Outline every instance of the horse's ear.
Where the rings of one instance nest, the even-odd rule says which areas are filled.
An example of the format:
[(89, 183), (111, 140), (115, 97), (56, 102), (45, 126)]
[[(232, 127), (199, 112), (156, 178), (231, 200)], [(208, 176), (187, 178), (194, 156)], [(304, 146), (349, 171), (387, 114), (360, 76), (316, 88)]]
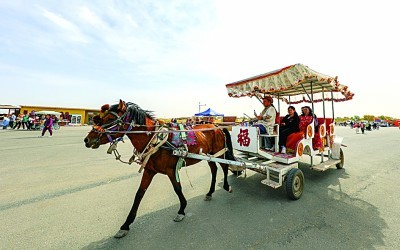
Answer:
[(106, 104), (102, 106), (101, 109), (99, 118), (102, 118), (104, 116), (105, 112), (109, 110), (110, 106), (109, 104)]
[(118, 109), (119, 111), (124, 112), (126, 111), (126, 106), (125, 102), (120, 99)]
[(100, 124), (101, 120), (100, 115), (95, 115), (92, 119), (94, 124), (97, 124), (95, 125)]
[(101, 107), (101, 112), (103, 113), (107, 110), (109, 110), (110, 106), (109, 104), (106, 104)]

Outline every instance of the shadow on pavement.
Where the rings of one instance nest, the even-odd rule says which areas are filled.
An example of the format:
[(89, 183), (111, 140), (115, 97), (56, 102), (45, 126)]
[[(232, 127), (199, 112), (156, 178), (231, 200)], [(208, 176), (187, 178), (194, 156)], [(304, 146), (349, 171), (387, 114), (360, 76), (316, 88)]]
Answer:
[[(322, 173), (313, 171), (301, 165), (305, 178), (305, 190), (301, 199), (294, 201), (287, 199), (284, 188), (273, 189), (259, 183), (265, 176), (251, 172), (246, 179), (229, 175), (229, 181), (235, 191), (231, 195), (222, 189), (216, 191), (211, 201), (205, 203), (202, 196), (198, 196), (189, 200), (186, 212), (186, 217), (182, 222), (178, 223), (172, 221), (179, 208), (178, 204), (161, 210), (138, 217), (132, 225), (129, 233), (125, 238), (115, 239), (111, 236), (89, 244), (84, 249), (222, 249), (241, 249), (245, 248), (266, 249), (363, 249), (384, 246), (382, 230), (387, 228), (385, 221), (381, 218), (376, 207), (362, 200), (350, 197), (345, 190), (341, 189), (340, 181), (349, 177), (345, 171), (333, 169)], [(126, 217), (120, 219), (121, 225)], [(146, 195), (143, 199), (152, 199)], [(222, 179), (218, 185), (222, 186)]]

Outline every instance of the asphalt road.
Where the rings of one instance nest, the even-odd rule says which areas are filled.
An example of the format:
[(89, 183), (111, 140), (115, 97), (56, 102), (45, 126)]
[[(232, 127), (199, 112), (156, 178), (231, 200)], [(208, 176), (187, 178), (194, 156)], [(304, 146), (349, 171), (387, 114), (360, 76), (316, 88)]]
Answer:
[[(399, 192), (400, 160), (400, 132), (398, 128), (384, 128), (361, 135), (349, 128), (337, 128), (337, 133), (344, 137), (345, 170), (332, 169), (322, 173), (309, 170), (306, 164), (300, 164), (305, 176), (305, 189), (300, 201), (290, 201), (283, 188), (275, 190), (259, 183), (265, 176), (248, 170), (246, 178), (237, 178), (230, 173), (229, 181), (234, 191), (229, 193), (222, 189), (222, 171), (218, 172), (217, 189), (211, 201), (203, 201), (204, 195), (208, 191), (211, 178), (208, 165), (203, 162), (180, 171), (184, 194), (188, 201), (186, 218), (180, 223), (172, 222), (179, 208), (179, 202), (166, 176), (156, 175), (140, 206), (137, 217), (128, 235), (120, 240), (113, 238), (128, 214), (141, 177), (137, 165), (129, 166), (118, 162), (110, 155), (106, 154), (107, 145), (96, 150), (84, 148), (83, 140), (90, 127), (62, 128), (54, 133), (53, 137), (38, 138), (39, 132), (27, 131), (0, 131), (0, 249), (311, 249), (400, 249), (400, 196)], [(118, 145), (124, 160), (131, 156), (131, 147), (129, 142)]]

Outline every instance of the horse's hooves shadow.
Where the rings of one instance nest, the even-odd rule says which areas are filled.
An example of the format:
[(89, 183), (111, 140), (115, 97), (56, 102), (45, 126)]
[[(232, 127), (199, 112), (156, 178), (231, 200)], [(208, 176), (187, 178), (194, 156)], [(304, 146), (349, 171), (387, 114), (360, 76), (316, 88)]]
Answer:
[(172, 220), (175, 222), (181, 222), (185, 217), (185, 215), (180, 214), (176, 214), (178, 215)]
[(90, 249), (111, 249), (115, 248), (115, 247), (117, 243), (120, 239), (118, 239), (113, 236), (112, 236), (108, 238), (105, 238), (102, 240), (95, 242), (93, 242), (87, 246), (81, 249), (89, 250)]
[(125, 237), (129, 232), (128, 230), (119, 230), (114, 236), (114, 238), (118, 238), (117, 239)]
[(212, 196), (210, 196), (206, 195), (204, 199), (204, 201), (211, 201), (212, 200)]

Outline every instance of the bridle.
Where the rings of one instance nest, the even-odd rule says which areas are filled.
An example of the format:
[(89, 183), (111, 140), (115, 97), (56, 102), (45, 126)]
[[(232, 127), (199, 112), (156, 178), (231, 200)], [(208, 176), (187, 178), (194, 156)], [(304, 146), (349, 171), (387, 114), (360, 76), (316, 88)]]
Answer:
[(109, 111), (104, 115), (108, 114), (112, 114), (116, 119), (106, 124), (100, 125), (95, 125), (93, 126), (91, 131), (97, 133), (98, 135), (97, 139), (96, 139), (95, 143), (99, 143), (101, 136), (106, 135), (110, 143), (110, 144), (114, 144), (116, 140), (121, 141), (123, 137), (126, 133), (121, 136), (121, 137), (114, 139), (111, 137), (110, 133), (105, 132), (108, 131), (121, 131), (121, 127), (125, 125), (129, 125), (128, 129), (125, 131), (130, 131), (133, 127), (134, 126), (134, 122), (128, 122), (126, 121), (128, 117), (128, 109), (125, 113), (120, 116), (119, 114), (113, 111)]
[[(159, 147), (163, 145), (167, 140), (169, 136), (162, 136), (160, 140), (160, 135), (158, 135), (155, 132), (142, 152), (138, 152), (135, 148), (133, 152), (133, 155), (128, 162), (121, 160), (121, 156), (117, 150), (117, 146), (118, 142), (123, 141), (123, 137), (131, 131), (133, 127), (154, 127), (154, 130), (160, 129), (161, 130), (164, 126), (160, 126), (157, 121), (154, 126), (150, 126), (135, 124), (135, 120), (130, 118), (130, 112), (132, 111), (132, 107), (128, 106), (125, 112), (121, 115), (113, 111), (107, 111), (105, 115), (112, 114), (116, 119), (108, 123), (101, 125), (94, 125), (91, 131), (99, 134), (94, 144), (100, 144), (100, 138), (104, 135), (106, 135), (110, 143), (109, 149), (107, 151), (108, 154), (114, 153), (116, 159), (124, 163), (129, 164), (135, 162), (141, 165), (139, 172), (143, 169), (149, 158), (153, 154), (157, 151)], [(111, 134), (116, 134), (118, 133), (123, 134), (117, 138), (113, 139)], [(140, 131), (149, 135), (152, 133), (149, 131)], [(128, 129), (124, 129), (125, 125), (129, 125)], [(156, 144), (151, 143), (156, 139)]]

